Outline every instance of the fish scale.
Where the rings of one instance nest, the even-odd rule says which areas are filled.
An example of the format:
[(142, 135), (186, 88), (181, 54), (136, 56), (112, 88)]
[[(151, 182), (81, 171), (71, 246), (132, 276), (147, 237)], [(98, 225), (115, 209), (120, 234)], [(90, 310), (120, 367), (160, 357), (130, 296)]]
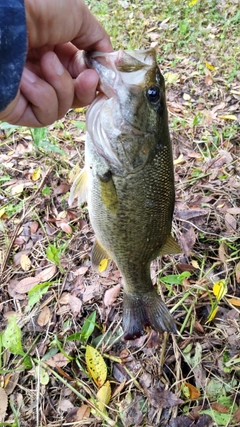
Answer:
[(96, 236), (92, 254), (92, 264), (97, 269), (102, 259), (110, 258), (115, 261), (124, 281), (123, 320), (124, 338), (133, 340), (144, 333), (146, 326), (150, 326), (158, 332), (166, 331), (177, 332), (174, 320), (152, 284), (150, 273), (150, 262), (161, 254), (181, 252), (180, 248), (171, 236), (171, 228), (174, 205), (174, 183), (172, 151), (169, 133), (164, 81), (156, 62), (155, 50), (148, 51), (116, 52), (108, 54), (97, 52), (86, 55), (86, 65), (97, 70), (100, 78), (100, 93), (90, 108), (87, 115), (87, 130), (85, 154), (85, 169), (76, 179), (71, 190), (70, 203), (77, 196), (80, 203), (87, 199), (90, 220)]

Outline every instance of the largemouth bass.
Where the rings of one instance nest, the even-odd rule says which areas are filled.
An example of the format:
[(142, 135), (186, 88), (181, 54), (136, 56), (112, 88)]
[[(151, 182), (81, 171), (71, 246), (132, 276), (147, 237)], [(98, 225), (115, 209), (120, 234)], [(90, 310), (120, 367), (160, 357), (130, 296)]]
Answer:
[(174, 182), (172, 152), (169, 132), (164, 80), (157, 65), (155, 49), (144, 51), (119, 51), (109, 54), (97, 52), (86, 54), (85, 61), (88, 67), (96, 70), (100, 77), (99, 95), (90, 107), (87, 114), (87, 133), (85, 151), (85, 168), (73, 183), (70, 196), (70, 204), (77, 195), (80, 204), (87, 200), (90, 219), (96, 238), (92, 254), (92, 265), (98, 267), (102, 259), (114, 259), (124, 280), (123, 323), (125, 339), (135, 339), (143, 334), (146, 326), (150, 326), (155, 330), (160, 332), (167, 331), (176, 332), (175, 323), (164, 303), (153, 286), (150, 276), (150, 264), (158, 255), (181, 252), (180, 248), (171, 236), (171, 227), (174, 204)]

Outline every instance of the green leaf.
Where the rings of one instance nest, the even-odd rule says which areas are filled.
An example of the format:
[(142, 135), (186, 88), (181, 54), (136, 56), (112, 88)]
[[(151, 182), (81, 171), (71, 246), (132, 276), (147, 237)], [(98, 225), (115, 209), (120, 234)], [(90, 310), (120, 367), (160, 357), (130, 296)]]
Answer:
[(22, 347), (21, 336), (21, 330), (17, 323), (16, 318), (17, 320), (17, 316), (14, 314), (8, 319), (8, 323), (7, 327), (2, 336), (2, 343), (5, 348), (6, 348), (13, 354), (24, 356), (25, 354)]
[(82, 130), (86, 130), (86, 123), (82, 121), (73, 121), (73, 124), (78, 128)]
[(28, 307), (31, 307), (35, 305), (48, 290), (52, 282), (44, 282), (46, 283), (41, 283), (34, 286), (28, 293)]
[(177, 284), (181, 285), (184, 279), (190, 277), (191, 275), (191, 273), (187, 271), (177, 275), (169, 275), (165, 277), (161, 277), (160, 280), (164, 283), (174, 285), (172, 284)]
[(230, 420), (231, 422), (232, 414), (226, 413), (221, 413), (216, 411), (212, 409), (207, 409), (209, 410), (204, 410), (199, 412), (199, 414), (205, 414), (210, 416), (218, 426), (224, 426), (229, 425)]
[(86, 342), (93, 332), (94, 329), (96, 325), (96, 311), (94, 311), (85, 321), (82, 327), (81, 331), (71, 335), (66, 339), (69, 341), (74, 341), (76, 340)]
[(61, 251), (52, 244), (51, 244), (47, 247), (46, 252), (46, 254), (47, 258), (58, 266), (60, 266), (60, 259)]

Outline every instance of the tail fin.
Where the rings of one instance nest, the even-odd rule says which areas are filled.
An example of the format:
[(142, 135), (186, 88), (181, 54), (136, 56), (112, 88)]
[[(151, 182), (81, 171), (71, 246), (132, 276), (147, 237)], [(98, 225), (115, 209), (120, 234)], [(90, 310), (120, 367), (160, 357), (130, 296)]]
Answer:
[(177, 331), (175, 323), (166, 306), (153, 287), (153, 290), (143, 294), (136, 294), (124, 293), (123, 310), (123, 318), (124, 338), (127, 340), (131, 340), (140, 337), (145, 333), (144, 328), (147, 326), (151, 326), (155, 331), (160, 332), (166, 331), (176, 333)]

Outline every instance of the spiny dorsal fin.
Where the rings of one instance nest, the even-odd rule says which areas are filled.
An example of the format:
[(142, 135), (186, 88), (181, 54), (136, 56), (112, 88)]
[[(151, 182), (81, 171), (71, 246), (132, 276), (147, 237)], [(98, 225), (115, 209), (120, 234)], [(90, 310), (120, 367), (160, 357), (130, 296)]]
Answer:
[(98, 272), (101, 271), (100, 266), (101, 261), (106, 259), (110, 260), (111, 258), (104, 248), (102, 246), (98, 241), (99, 240), (95, 240), (93, 247), (92, 252), (91, 258), (92, 264), (93, 269), (97, 270)]
[(167, 240), (165, 244), (161, 249), (159, 253), (159, 255), (163, 255), (172, 254), (182, 253), (182, 250), (178, 243), (174, 240), (174, 238), (170, 235)]
[(78, 198), (78, 204), (80, 205), (85, 202), (87, 201), (88, 187), (88, 181), (87, 172), (85, 168), (77, 175), (77, 176), (74, 181), (71, 188), (70, 193), (69, 201), (69, 205), (71, 205), (76, 197)]

